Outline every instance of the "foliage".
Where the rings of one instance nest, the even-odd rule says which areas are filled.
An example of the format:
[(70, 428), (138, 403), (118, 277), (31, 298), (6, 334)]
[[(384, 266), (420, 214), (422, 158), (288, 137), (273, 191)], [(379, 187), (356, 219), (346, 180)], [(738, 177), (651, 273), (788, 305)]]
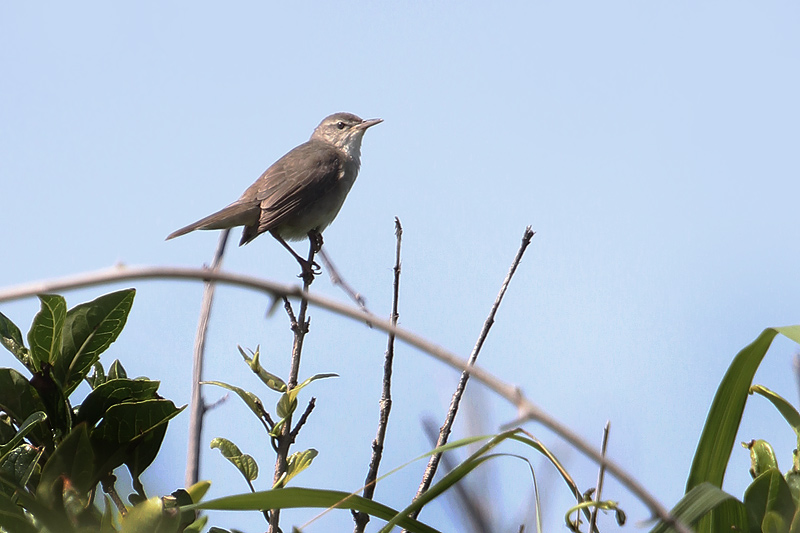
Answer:
[[(129, 379), (118, 360), (106, 372), (99, 359), (120, 334), (126, 322), (135, 294), (133, 288), (108, 294), (68, 310), (64, 298), (57, 295), (40, 295), (41, 308), (29, 330), (26, 347), (19, 328), (0, 312), (0, 341), (22, 364), (30, 374), (29, 378), (12, 368), (0, 368), (0, 513), (2, 530), (13, 532), (125, 531), (180, 531), (196, 520), (193, 512), (181, 512), (179, 507), (195, 502), (184, 489), (163, 498), (148, 498), (138, 477), (157, 457), (169, 421), (183, 409), (158, 395), (159, 382), (145, 378)], [(134, 505), (120, 521), (120, 513), (128, 511), (116, 492), (114, 471), (124, 465), (129, 470), (136, 493), (128, 498)], [(79, 405), (74, 402), (75, 391), (84, 380), (91, 389)], [(107, 494), (101, 507), (94, 502), (99, 484)]]
[[(696, 525), (696, 532), (738, 531), (761, 532), (800, 532), (800, 462), (800, 414), (788, 401), (763, 386), (752, 384), (753, 376), (778, 332), (800, 344), (800, 325), (765, 329), (758, 338), (738, 353), (720, 384), (710, 409), (695, 455), (687, 483), (687, 493), (672, 511), (673, 516), (687, 524)], [(756, 439), (743, 444), (751, 453), (751, 475), (755, 478), (746, 490), (742, 501), (724, 492), (721, 487), (748, 396), (755, 393), (765, 397), (776, 407), (794, 432), (798, 443), (792, 454), (792, 466), (783, 476), (779, 471), (776, 455), (771, 445), (765, 441)], [(674, 530), (673, 526), (661, 522), (651, 532), (660, 533)]]

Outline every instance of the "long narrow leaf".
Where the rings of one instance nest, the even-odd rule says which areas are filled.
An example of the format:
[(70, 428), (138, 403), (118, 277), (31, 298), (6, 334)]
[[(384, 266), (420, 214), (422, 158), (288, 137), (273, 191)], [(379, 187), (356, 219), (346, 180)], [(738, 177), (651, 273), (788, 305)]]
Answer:
[[(727, 493), (707, 482), (703, 482), (689, 491), (669, 513), (683, 524), (693, 525), (701, 518), (714, 509), (718, 509), (726, 502), (730, 507), (729, 511), (733, 512), (740, 526), (747, 526), (746, 511), (743, 504)], [(670, 533), (676, 530), (663, 522), (659, 522), (649, 533)], [(732, 517), (728, 523), (736, 522)], [(747, 531), (745, 527), (736, 531)]]
[[(286, 488), (229, 496), (181, 508), (181, 510), (199, 509), (214, 510), (251, 510), (301, 508), (336, 508), (360, 511), (383, 520), (390, 520), (399, 514), (396, 510), (369, 499), (339, 491), (310, 489), (306, 488), (290, 487)], [(401, 516), (398, 525), (414, 533), (438, 533), (435, 529), (407, 516)]]
[(753, 376), (776, 335), (780, 333), (800, 343), (800, 326), (785, 327), (765, 329), (756, 340), (740, 351), (734, 359), (720, 384), (709, 411), (697, 448), (686, 486), (687, 492), (704, 482), (708, 482), (717, 487), (721, 487), (729, 458), (732, 451)]

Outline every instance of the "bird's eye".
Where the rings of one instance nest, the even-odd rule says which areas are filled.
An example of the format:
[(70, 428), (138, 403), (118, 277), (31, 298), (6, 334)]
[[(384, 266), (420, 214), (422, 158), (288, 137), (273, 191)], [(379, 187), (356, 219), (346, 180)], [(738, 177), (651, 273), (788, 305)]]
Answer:
[(342, 121), (339, 121), (337, 124), (337, 128), (340, 130), (344, 129), (345, 125), (346, 124)]

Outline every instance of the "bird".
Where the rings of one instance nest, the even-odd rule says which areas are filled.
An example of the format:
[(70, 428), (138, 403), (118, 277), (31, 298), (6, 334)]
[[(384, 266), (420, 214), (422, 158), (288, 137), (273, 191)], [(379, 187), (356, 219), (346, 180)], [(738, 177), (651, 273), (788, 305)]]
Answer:
[(315, 129), (308, 141), (292, 149), (268, 168), (236, 201), (216, 212), (175, 231), (165, 238), (169, 240), (196, 230), (216, 230), (244, 226), (239, 246), (246, 244), (267, 231), (290, 252), (302, 267), (301, 277), (306, 279), (319, 271), (318, 265), (299, 256), (286, 241), (299, 241), (308, 237), (316, 253), (322, 246), (322, 231), (330, 225), (339, 212), (359, 172), (362, 140), (367, 129), (382, 122), (380, 118), (365, 120), (353, 114), (341, 112), (325, 117)]

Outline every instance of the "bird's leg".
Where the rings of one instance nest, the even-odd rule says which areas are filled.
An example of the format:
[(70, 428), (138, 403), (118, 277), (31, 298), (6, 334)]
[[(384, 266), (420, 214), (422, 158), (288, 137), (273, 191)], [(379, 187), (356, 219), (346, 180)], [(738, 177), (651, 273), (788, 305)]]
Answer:
[(293, 256), (297, 260), (303, 270), (299, 276), (305, 280), (310, 279), (321, 271), (321, 267), (313, 260), (310, 261), (301, 257), (291, 247), (282, 237), (275, 232), (271, 232), (274, 238), (280, 242)]
[(312, 229), (308, 234), (311, 245), (313, 249), (313, 253), (315, 254), (319, 253), (323, 245), (323, 238), (321, 233), (315, 229)]

